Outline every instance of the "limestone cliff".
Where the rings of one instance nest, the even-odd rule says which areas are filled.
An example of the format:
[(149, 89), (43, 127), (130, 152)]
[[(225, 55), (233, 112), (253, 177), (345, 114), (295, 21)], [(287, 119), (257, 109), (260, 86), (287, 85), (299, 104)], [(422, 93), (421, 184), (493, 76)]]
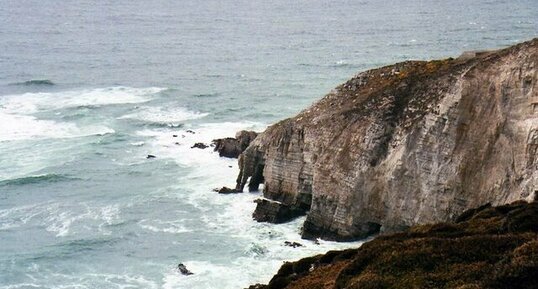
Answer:
[(389, 231), (417, 224), (450, 220), (465, 210), (487, 203), (498, 205), (521, 199), (531, 199), (538, 187), (538, 38), (503, 50), (467, 53), (458, 58), (433, 61), (409, 61), (360, 73), (296, 116), (271, 126), (254, 140), (239, 159), (241, 171), (238, 180), (238, 189), (242, 190), (249, 178), (251, 191), (264, 181), (264, 196), (267, 200), (258, 202), (255, 216), (261, 220), (282, 220), (281, 211), (286, 219), (303, 212), (307, 214), (302, 236), (344, 240), (362, 237), (380, 230)]

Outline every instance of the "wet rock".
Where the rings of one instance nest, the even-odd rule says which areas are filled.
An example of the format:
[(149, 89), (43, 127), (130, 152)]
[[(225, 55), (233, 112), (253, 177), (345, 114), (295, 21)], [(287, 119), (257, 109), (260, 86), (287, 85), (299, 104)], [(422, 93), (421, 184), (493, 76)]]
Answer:
[(228, 194), (241, 193), (237, 191), (234, 189), (230, 188), (223, 186), (225, 187), (223, 187), (219, 189), (217, 188), (212, 191), (214, 191), (219, 193), (220, 194)]
[(241, 153), (242, 152), (240, 148), (238, 140), (234, 138), (222, 138), (224, 139), (219, 139), (213, 140), (214, 144), (215, 144), (214, 151), (218, 152), (220, 157), (235, 158), (237, 158)]
[(265, 199), (258, 199), (254, 201), (257, 205), (256, 209), (253, 215), (254, 219), (259, 222), (284, 223), (292, 220), (298, 217), (305, 215), (306, 211), (292, 206), (286, 205), (282, 203)]
[(247, 131), (243, 130), (238, 132), (234, 138), (228, 137), (229, 138), (217, 139), (213, 140), (213, 144), (215, 145), (214, 150), (215, 151), (219, 152), (219, 156), (223, 157), (234, 158), (238, 158), (241, 153), (247, 148), (251, 141), (255, 139), (258, 133), (251, 131)]
[(156, 156), (151, 154), (148, 154), (146, 157), (146, 159), (152, 159), (156, 158)]
[(259, 284), (260, 283), (253, 285), (252, 285), (245, 289), (266, 289), (268, 288), (267, 285)]
[(174, 139), (175, 138), (179, 136), (176, 134), (173, 135)]
[(294, 248), (300, 247), (304, 246), (300, 243), (296, 242), (285, 241), (284, 244), (286, 246), (292, 247)]
[(186, 133), (194, 134), (196, 133), (192, 130), (186, 130)]
[(209, 146), (203, 143), (195, 143), (191, 148), (205, 149), (209, 147)]
[(193, 273), (187, 269), (187, 268), (183, 263), (179, 263), (181, 264), (178, 264), (177, 268), (180, 273), (187, 276), (189, 275), (193, 275), (195, 273)]

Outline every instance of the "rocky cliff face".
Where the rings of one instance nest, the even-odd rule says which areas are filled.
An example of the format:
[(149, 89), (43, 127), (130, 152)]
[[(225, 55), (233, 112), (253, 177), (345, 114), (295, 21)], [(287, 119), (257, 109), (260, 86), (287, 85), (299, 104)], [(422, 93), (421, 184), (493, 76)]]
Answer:
[(240, 157), (241, 172), (238, 178), (238, 189), (242, 189), (251, 177), (250, 189), (256, 189), (263, 180), (265, 202), (258, 202), (255, 216), (262, 220), (282, 219), (281, 210), (287, 219), (301, 213), (307, 213), (302, 236), (342, 240), (359, 238), (379, 230), (390, 231), (417, 224), (451, 220), (464, 210), (490, 202), (497, 205), (520, 199), (532, 199), (538, 187), (538, 38), (506, 49), (486, 52), (466, 53), (459, 58), (434, 61), (409, 61), (360, 73), (296, 116), (273, 125), (255, 139)]

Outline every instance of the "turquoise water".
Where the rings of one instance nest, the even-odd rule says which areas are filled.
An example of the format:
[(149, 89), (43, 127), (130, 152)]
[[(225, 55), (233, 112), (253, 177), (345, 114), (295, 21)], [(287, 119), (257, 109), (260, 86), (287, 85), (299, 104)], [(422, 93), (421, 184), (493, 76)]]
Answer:
[[(233, 135), (240, 129), (263, 130), (267, 125), (296, 113), (354, 74), (365, 69), (404, 60), (457, 56), (461, 51), (505, 46), (538, 36), (538, 1), (519, 1), (365, 1), (155, 1), (51, 1), (7, 0), (0, 2), (0, 204), (0, 288), (242, 288), (257, 282), (267, 282), (283, 261), (359, 244), (323, 242), (319, 245), (299, 239), (301, 219), (283, 225), (259, 224), (250, 219), (258, 193), (220, 196), (211, 190), (222, 185), (233, 186), (238, 169), (235, 160), (220, 158), (210, 150), (191, 149), (192, 144)], [(196, 274), (184, 277), (174, 269), (180, 261)], [(284, 241), (299, 241), (304, 247), (292, 248), (284, 246)], [(145, 159), (151, 153), (156, 159)]]

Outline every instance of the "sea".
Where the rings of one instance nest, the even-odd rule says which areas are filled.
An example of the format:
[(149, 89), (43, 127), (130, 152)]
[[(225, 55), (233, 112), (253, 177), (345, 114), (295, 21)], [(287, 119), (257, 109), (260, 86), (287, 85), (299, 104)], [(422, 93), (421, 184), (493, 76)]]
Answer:
[[(219, 195), (212, 189), (224, 186), (234, 187), (238, 170), (237, 159), (220, 158), (212, 149), (190, 148), (198, 141), (209, 145), (214, 138), (233, 137), (239, 129), (262, 131), (270, 124), (298, 113), (342, 82), (363, 70), (406, 60), (457, 57), (462, 51), (503, 47), (538, 37), (538, 0), (308, 0), (248, 0), (114, 0), (0, 0), (0, 288), (122, 288), (241, 289), (255, 283), (267, 283), (284, 262), (332, 250), (359, 246), (363, 242), (343, 243), (301, 240), (300, 231), (304, 217), (282, 225), (255, 222), (251, 216), (261, 192)], [(182, 262), (193, 274), (185, 277), (176, 268)], [(293, 248), (285, 245), (286, 241), (302, 243), (302, 247)]]

